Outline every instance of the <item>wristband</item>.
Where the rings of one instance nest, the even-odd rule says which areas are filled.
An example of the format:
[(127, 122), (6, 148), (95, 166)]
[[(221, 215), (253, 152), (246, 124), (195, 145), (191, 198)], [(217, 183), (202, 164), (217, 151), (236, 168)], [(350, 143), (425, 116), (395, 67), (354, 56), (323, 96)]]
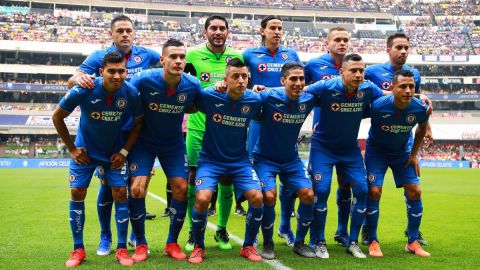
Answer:
[(118, 152), (121, 154), (126, 157), (128, 156), (129, 153), (130, 152), (123, 148)]

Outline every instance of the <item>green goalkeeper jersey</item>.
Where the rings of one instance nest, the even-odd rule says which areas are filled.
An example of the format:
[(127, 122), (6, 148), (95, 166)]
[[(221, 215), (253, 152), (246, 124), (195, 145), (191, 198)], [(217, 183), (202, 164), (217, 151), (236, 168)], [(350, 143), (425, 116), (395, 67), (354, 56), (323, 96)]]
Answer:
[[(234, 58), (238, 58), (243, 61), (242, 54), (230, 47), (227, 47), (223, 53), (214, 53), (207, 47), (207, 43), (204, 43), (187, 50), (186, 61), (187, 65), (184, 71), (196, 77), (200, 80), (203, 89), (204, 88), (213, 85), (217, 82), (224, 79), (226, 66), (228, 61)], [(205, 114), (201, 112), (197, 112), (188, 116), (187, 128), (190, 129), (205, 131)]]

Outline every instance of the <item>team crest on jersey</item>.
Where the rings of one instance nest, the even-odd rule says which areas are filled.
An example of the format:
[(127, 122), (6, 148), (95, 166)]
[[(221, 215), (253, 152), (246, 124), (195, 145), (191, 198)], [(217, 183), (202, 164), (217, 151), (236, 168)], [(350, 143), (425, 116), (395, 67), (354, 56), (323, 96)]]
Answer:
[(406, 121), (408, 123), (412, 123), (414, 122), (416, 118), (414, 114), (409, 114), (408, 116), (407, 114)]
[(322, 178), (322, 174), (318, 172), (316, 173), (315, 173), (314, 177), (315, 181), (320, 182)]
[(391, 87), (391, 82), (385, 81), (383, 81), (381, 85), (383, 90), (392, 90), (390, 89)]
[(306, 109), (306, 104), (305, 103), (301, 103), (300, 105), (299, 103), (299, 108), (298, 108), (300, 112), (304, 112)]
[(390, 127), (386, 125), (382, 125), (381, 128), (382, 130), (386, 132), (390, 131)]
[(216, 113), (214, 113), (212, 117), (212, 120), (216, 123), (221, 123), (223, 118), (223, 115)]
[(331, 110), (335, 112), (336, 112), (340, 111), (341, 107), (341, 106), (340, 104), (335, 102), (336, 103), (332, 103), (331, 106)]
[(368, 182), (371, 183), (375, 182), (376, 178), (376, 177), (373, 173), (369, 173), (368, 176)]
[(69, 178), (69, 182), (72, 183), (76, 180), (76, 176), (74, 174), (70, 174)]
[(242, 106), (241, 111), (242, 115), (243, 113), (244, 115), (249, 113), (250, 111), (250, 106), (248, 105), (243, 105), (245, 106)]
[(260, 185), (262, 189), (263, 189), (265, 185), (263, 181), (260, 181)]
[(91, 118), (95, 120), (99, 120), (101, 117), (101, 113), (96, 111), (90, 113)]
[(200, 186), (202, 184), (203, 180), (203, 179), (200, 178), (196, 180), (195, 183), (196, 186)]
[(177, 97), (177, 101), (180, 103), (184, 103), (186, 101), (187, 95), (186, 93), (180, 93)]
[(97, 167), (97, 171), (99, 176), (104, 176), (105, 174), (104, 168), (102, 166), (98, 166), (100, 167)]
[(122, 109), (126, 107), (127, 103), (127, 101), (125, 99), (121, 98), (116, 101), (116, 105), (117, 109), (121, 110)]
[(136, 163), (132, 162), (129, 167), (130, 172), (133, 172), (137, 171), (138, 167), (138, 165)]
[(358, 91), (356, 95), (356, 97), (358, 100), (362, 100), (364, 98), (365, 94), (365, 92), (363, 91)]
[(281, 54), (282, 59), (287, 60), (288, 58), (288, 54), (284, 52), (284, 53)]
[(148, 106), (150, 109), (150, 110), (155, 111), (159, 110), (158, 109), (158, 104), (153, 102), (150, 102)]
[(233, 57), (228, 56), (225, 58), (225, 62), (227, 63), (234, 58), (231, 58)]
[(140, 56), (136, 56), (133, 58), (134, 62), (139, 63), (143, 60), (142, 59)]
[(259, 72), (267, 72), (268, 68), (267, 69), (267, 64), (265, 63), (259, 63), (258, 66), (258, 68), (257, 66)]
[(208, 72), (201, 72), (200, 79), (203, 82), (209, 82), (210, 80), (210, 73)]
[(273, 115), (273, 120), (277, 122), (281, 122), (283, 119), (283, 113), (278, 112), (274, 112)]

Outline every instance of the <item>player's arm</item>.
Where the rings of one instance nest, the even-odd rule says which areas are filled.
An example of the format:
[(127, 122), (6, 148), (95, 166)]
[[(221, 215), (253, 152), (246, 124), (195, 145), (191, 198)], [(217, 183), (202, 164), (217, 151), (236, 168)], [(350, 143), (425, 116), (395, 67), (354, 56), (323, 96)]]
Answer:
[(89, 89), (93, 89), (94, 85), (93, 80), (96, 76), (95, 74), (89, 75), (85, 73), (82, 71), (76, 71), (73, 76), (70, 77), (67, 82), (67, 86), (70, 90), (74, 85), (79, 85), (83, 88)]
[(62, 140), (65, 144), (69, 152), (71, 157), (77, 164), (84, 165), (88, 164), (90, 161), (89, 157), (87, 156), (87, 152), (85, 148), (77, 148), (74, 143), (70, 135), (67, 127), (64, 121), (64, 119), (70, 115), (70, 112), (67, 111), (58, 106), (54, 112), (52, 118), (53, 123), (56, 129), (58, 134)]
[(112, 164), (111, 163), (111, 168), (115, 169), (121, 167), (125, 164), (126, 158), (128, 155), (135, 142), (139, 136), (142, 128), (143, 122), (143, 115), (132, 118), (134, 121), (134, 125), (128, 136), (127, 140), (123, 147), (118, 153), (114, 153), (111, 157), (110, 160)]
[(427, 126), (429, 122), (427, 121), (423, 123), (419, 123), (415, 131), (415, 134), (414, 141), (411, 153), (405, 165), (405, 167), (411, 165), (413, 166), (417, 176), (420, 176), (420, 170), (419, 166), (418, 153), (424, 137), (427, 131)]

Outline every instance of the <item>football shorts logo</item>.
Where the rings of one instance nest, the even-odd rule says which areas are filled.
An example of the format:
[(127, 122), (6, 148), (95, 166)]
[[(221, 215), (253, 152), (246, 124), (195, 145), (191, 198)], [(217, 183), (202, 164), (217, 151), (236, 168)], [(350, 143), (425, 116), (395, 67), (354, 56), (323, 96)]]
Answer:
[(283, 119), (283, 113), (278, 112), (274, 112), (273, 115), (273, 120), (277, 122), (281, 122)]
[(117, 109), (122, 109), (126, 107), (127, 103), (127, 101), (125, 99), (121, 98), (116, 101), (116, 105)]
[(137, 171), (138, 167), (138, 165), (136, 163), (132, 162), (129, 167), (130, 172), (133, 172)]
[(186, 101), (187, 95), (188, 94), (182, 93), (177, 96), (177, 101), (180, 103), (184, 103)]
[(266, 63), (259, 63), (258, 66), (258, 71), (261, 72), (266, 72), (268, 70), (267, 65)]
[(196, 186), (200, 186), (203, 182), (204, 181), (200, 178), (196, 180), (195, 183)]
[(139, 63), (143, 60), (142, 59), (140, 56), (136, 56), (133, 58), (134, 62)]
[(210, 80), (210, 73), (206, 72), (201, 72), (200, 79), (203, 82), (209, 82)]
[(148, 106), (150, 110), (155, 111), (157, 111), (159, 107), (157, 103), (151, 102)]
[(341, 107), (342, 106), (338, 103), (332, 103), (331, 106), (331, 110), (335, 112), (336, 112), (340, 111)]
[(228, 56), (225, 58), (225, 62), (227, 63), (234, 58), (231, 58), (233, 57)]
[(385, 81), (384, 80), (381, 84), (383, 90), (392, 90), (390, 89), (391, 87), (391, 82)]
[(243, 105), (245, 106), (242, 106), (241, 111), (242, 115), (243, 113), (244, 115), (249, 113), (250, 111), (250, 106), (248, 105)]
[(314, 179), (315, 181), (320, 182), (322, 178), (322, 174), (318, 172), (316, 174), (315, 172)]
[(214, 113), (212, 117), (212, 120), (216, 123), (221, 123), (223, 118), (223, 115), (216, 113)]
[(74, 174), (70, 174), (69, 178), (69, 182), (72, 183), (75, 181), (76, 181), (76, 176)]
[(358, 93), (357, 91), (356, 97), (358, 100), (362, 100), (364, 98), (365, 94), (365, 92), (363, 91), (359, 91)]
[(288, 54), (284, 52), (284, 53), (281, 54), (282, 59), (286, 60), (287, 58), (288, 60)]
[(376, 178), (376, 177), (373, 173), (369, 173), (368, 176), (368, 182), (371, 183), (375, 182)]
[(406, 121), (408, 123), (412, 123), (414, 122), (416, 118), (414, 114), (409, 114), (408, 116), (407, 114)]
[(381, 128), (381, 129), (386, 132), (390, 131), (390, 126), (386, 125), (382, 125)]
[(306, 104), (305, 103), (301, 103), (300, 105), (299, 103), (299, 110), (300, 112), (304, 112), (306, 108)]
[(263, 181), (260, 181), (260, 185), (262, 189), (263, 189), (265, 185)]
[(98, 173), (100, 176), (104, 176), (105, 174), (104, 168), (102, 166), (100, 166), (98, 167), (97, 168)]
[(99, 112), (93, 111), (95, 112), (91, 112), (90, 115), (92, 119), (99, 120), (101, 117), (101, 113)]

